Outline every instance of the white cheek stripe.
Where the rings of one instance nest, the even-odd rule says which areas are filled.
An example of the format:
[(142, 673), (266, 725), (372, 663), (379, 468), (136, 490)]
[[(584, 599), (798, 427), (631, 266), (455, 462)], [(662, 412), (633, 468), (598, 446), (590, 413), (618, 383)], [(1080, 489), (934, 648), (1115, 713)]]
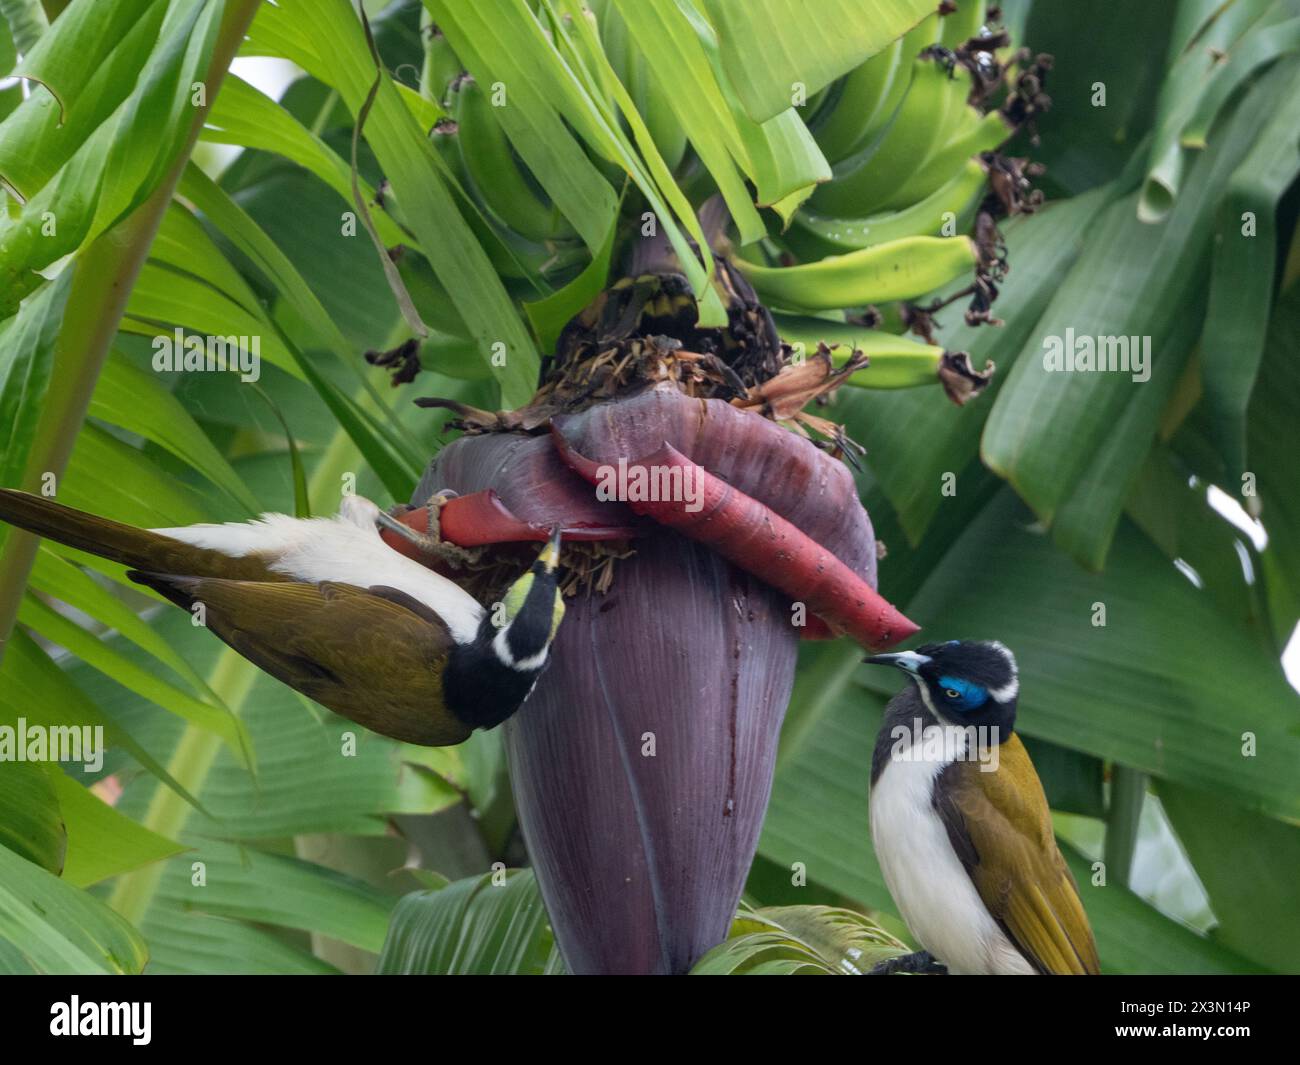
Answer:
[(928, 687), (924, 680), (918, 677), (913, 677), (914, 681), (921, 698), (923, 702), (935, 718), (942, 722), (944, 719), (932, 701)]
[(498, 631), (492, 642), (494, 652), (502, 663), (511, 668), (515, 668), (515, 662), (508, 646), (507, 638), (508, 626), (504, 626)]
[(1006, 685), (998, 688), (988, 688), (989, 695), (995, 700), (1004, 703), (1014, 699), (1018, 694), (1018, 670), (1014, 656), (1010, 650), (999, 641), (988, 641), (988, 645), (998, 651), (1005, 659), (1011, 674), (1011, 678)]
[(498, 631), (492, 642), (493, 649), (500, 661), (509, 668), (524, 672), (532, 671), (541, 667), (545, 662), (549, 653), (549, 645), (533, 656), (517, 661), (514, 658), (509, 648), (507, 637), (509, 625)]
[(531, 671), (540, 668), (547, 660), (549, 653), (549, 646), (534, 655), (519, 661), (515, 664), (514, 668), (524, 671)]

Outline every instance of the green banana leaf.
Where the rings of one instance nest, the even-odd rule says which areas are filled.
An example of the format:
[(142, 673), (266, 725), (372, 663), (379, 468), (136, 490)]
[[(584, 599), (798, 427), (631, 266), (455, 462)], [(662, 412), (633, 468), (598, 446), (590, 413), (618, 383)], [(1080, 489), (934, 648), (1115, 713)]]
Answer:
[(0, 326), (0, 427), (0, 480), (6, 485), (18, 484), (25, 474), (28, 456), (37, 430), (39, 413), (45, 402), (50, 383), (54, 345), (66, 304), (71, 278), (67, 273), (25, 304), (22, 311)]
[[(1052, 529), (1059, 544), (1089, 567), (1102, 565), (1122, 507), (1155, 436), (1164, 406), (1177, 386), (1198, 331), (1208, 273), (1211, 224), (1226, 185), (1242, 156), (1257, 137), (1286, 71), (1275, 68), (1245, 97), (1222, 132), (1195, 164), (1171, 214), (1157, 225), (1136, 222), (1134, 197), (1113, 202), (1099, 218), (1082, 253), (1023, 346), (1008, 380), (1002, 386), (982, 435), (983, 460), (1008, 481)], [(1058, 372), (1047, 357), (1051, 337), (1066, 346), (1072, 337), (1126, 337), (1148, 351), (1144, 374), (1116, 372)], [(1126, 253), (1117, 261), (1113, 249), (1122, 243)]]
[(465, 316), (466, 324), (486, 355), (491, 356), (496, 344), (505, 344), (505, 364), (499, 376), (503, 402), (512, 406), (524, 401), (533, 391), (538, 367), (536, 349), (478, 241), (459, 211), (438, 165), (434, 150), (390, 78), (375, 69), (362, 27), (346, 0), (326, 0), (308, 5), (300, 0), (292, 0), (276, 6), (264, 5), (257, 18), (282, 17), (298, 23), (316, 53), (329, 56), (330, 83), (336, 87), (354, 115), (359, 113), (373, 85), (378, 85), (367, 123), (366, 138), (405, 209), (418, 243), (443, 284)]
[[(0, 0), (0, 19), (18, 51), (27, 53), (50, 26), (40, 0)], [(3, 69), (7, 70), (12, 68), (12, 58), (9, 65)]]
[(1278, 972), (1295, 972), (1300, 956), (1300, 933), (1295, 924), (1295, 886), (1300, 875), (1300, 827), (1252, 814), (1210, 792), (1161, 781), (1157, 790), (1164, 809), (1205, 887), (1218, 922), (1211, 935), (1218, 942)]
[(538, 975), (562, 971), (535, 878), (530, 870), (501, 870), (448, 884), (443, 887), (406, 896), (396, 905), (376, 970), (378, 974), (503, 974)]
[[(1051, 110), (1036, 119), (1042, 138), (1033, 155), (1048, 168), (1041, 181), (1051, 199), (1059, 195), (1075, 195), (1117, 179), (1130, 163), (1135, 152), (1145, 151), (1143, 141), (1154, 123), (1176, 11), (1193, 6), (1174, 0), (1152, 0), (1148, 3), (1116, 5), (1102, 0), (1082, 0), (1073, 4), (1035, 3), (1014, 5), (1027, 11), (1025, 26), (1016, 38), (1055, 58), (1047, 88), (1053, 99)], [(1105, 25), (1105, 47), (1079, 48), (1078, 42), (1095, 34), (1100, 25)], [(1010, 18), (1012, 5), (1004, 5)]]
[[(1204, 147), (1211, 125), (1241, 88), (1281, 56), (1292, 54), (1300, 47), (1300, 22), (1292, 5), (1283, 0), (1236, 0), (1217, 11), (1198, 4), (1186, 5), (1192, 20), (1204, 15), (1204, 21), (1189, 37), (1185, 46), (1173, 56), (1162, 90), (1149, 165), (1138, 206), (1139, 219), (1157, 223), (1168, 214), (1179, 195), (1191, 152)], [(1184, 27), (1179, 25), (1174, 46), (1184, 39)]]
[[(15, 854), (57, 876), (62, 873), (67, 846), (67, 832), (47, 768), (43, 763), (8, 760), (0, 762), (0, 847), (6, 847)], [(13, 727), (5, 713), (0, 719), (6, 725)]]
[[(194, 1), (170, 5), (159, 31), (154, 50), (147, 56), (134, 90), (110, 116), (92, 131), (53, 176), (39, 188), (28, 191), (19, 215), (0, 234), (0, 320), (14, 313), (21, 299), (45, 283), (40, 272), (62, 257), (77, 252), (144, 201), (163, 179), (189, 135), (195, 115), (190, 86), (203, 82), (216, 42), (224, 4)], [(56, 71), (40, 71), (43, 82), (60, 86), (82, 76), (82, 60), (73, 56), (81, 44), (83, 16), (57, 22), (41, 40), (42, 54), (50, 54)], [(106, 49), (117, 37), (103, 39)], [(86, 11), (93, 5), (81, 3), (79, 10)], [(16, 149), (35, 146), (19, 142)], [(67, 39), (68, 48), (55, 48)], [(39, 123), (29, 128), (39, 134)]]
[(722, 0), (707, 0), (702, 4), (717, 27), (723, 64), (750, 118), (761, 123), (787, 109), (798, 85), (809, 97), (883, 48), (935, 10), (929, 0), (903, 0), (865, 3), (837, 0), (811, 5), (794, 0), (751, 0), (741, 5)]
[(1285, 102), (1231, 177), (1216, 222), (1216, 252), (1212, 267), (1205, 329), (1201, 339), (1203, 381), (1218, 448), (1227, 467), (1226, 481), (1239, 483), (1246, 470), (1246, 412), (1263, 353), (1273, 293), (1273, 275), (1278, 248), (1277, 211), (1280, 201), (1300, 173), (1300, 147), (1292, 133), (1300, 123), (1300, 60), (1293, 58), (1282, 64), (1291, 77), (1280, 98)]
[(148, 957), (147, 947), (134, 928), (100, 901), (0, 845), (0, 948), (0, 969), (7, 973), (75, 974), (140, 972)]
[(48, 774), (57, 803), (57, 809), (65, 824), (68, 838), (67, 861), (60, 873), (64, 881), (78, 887), (85, 887), (181, 853), (185, 846), (146, 829), (99, 798), (75, 775), (53, 766)]
[[(501, 870), (405, 896), (396, 906), (376, 972), (380, 974), (557, 974), (563, 969), (531, 870)], [(696, 975), (783, 974), (862, 974), (876, 963), (906, 952), (906, 947), (859, 912), (827, 906), (768, 907), (757, 910), (742, 906), (727, 940), (703, 956), (691, 971)]]
[(1249, 411), (1248, 456), (1256, 495), (1246, 497), (1247, 483), (1238, 483), (1235, 494), (1249, 505), (1256, 505), (1266, 523), (1268, 540), (1261, 559), (1275, 638), (1282, 644), (1291, 637), (1300, 616), (1300, 493), (1296, 492), (1295, 456), (1300, 445), (1300, 431), (1292, 407), (1292, 399), (1300, 385), (1300, 367), (1293, 356), (1300, 342), (1300, 285), (1293, 284), (1279, 301), (1271, 320), (1260, 374)]
[(849, 909), (816, 905), (766, 907), (756, 910), (742, 906), (727, 940), (710, 950), (692, 967), (692, 975), (865, 975), (876, 964), (908, 952), (907, 947), (865, 916)]

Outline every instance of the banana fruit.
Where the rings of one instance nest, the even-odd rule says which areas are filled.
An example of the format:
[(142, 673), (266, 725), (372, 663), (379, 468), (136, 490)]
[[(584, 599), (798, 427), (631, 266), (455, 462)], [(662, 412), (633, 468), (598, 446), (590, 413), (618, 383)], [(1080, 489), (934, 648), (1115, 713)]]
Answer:
[[(837, 179), (859, 168), (864, 159), (874, 154), (883, 135), (891, 128), (901, 104), (909, 94), (914, 67), (913, 60), (938, 40), (939, 16), (932, 13), (890, 47), (868, 60), (863, 66), (871, 66), (888, 61), (889, 85), (872, 112), (854, 112), (851, 99), (844, 109), (843, 121), (858, 132), (848, 134), (850, 149), (840, 156), (834, 172)], [(834, 112), (824, 118), (826, 124), (832, 124), (836, 116)], [(855, 72), (850, 72), (844, 80), (854, 77)], [(834, 111), (838, 112), (842, 109), (837, 105)]]
[[(629, 35), (626, 23), (615, 4), (599, 4), (595, 7), (602, 46), (612, 69), (630, 96), (664, 162), (670, 170), (676, 170), (684, 159), (688, 145), (686, 133), (675, 113), (666, 94), (659, 92), (649, 72), (649, 60)], [(620, 121), (627, 129), (626, 120), (620, 117)]]
[[(881, 304), (886, 321), (908, 321), (907, 308), (887, 305), (919, 299), (970, 273), (973, 298), (966, 320), (975, 321), (995, 296), (1003, 264), (996, 226), (1007, 173), (1020, 174), (999, 151), (1028, 113), (1014, 106), (1016, 53), (985, 0), (935, 0), (938, 8), (906, 34), (824, 89), (799, 111), (834, 173), (796, 212), (785, 230), (739, 250), (732, 260), (764, 303), (772, 305), (787, 341), (828, 344), (839, 366), (858, 348), (874, 360), (871, 367), (853, 375), (853, 384), (894, 388), (933, 381), (944, 350), (908, 337), (806, 315)], [(479, 216), (472, 222), (505, 280), (538, 287), (555, 286), (582, 268), (590, 256), (511, 146), (486, 87), (467, 76), (436, 27), (424, 25), (427, 46), (420, 90), (451, 115), (431, 135), (439, 153)], [(712, 176), (696, 157), (670, 102), (651, 76), (648, 58), (612, 0), (589, 0), (583, 11), (594, 21), (606, 60), (633, 101), (678, 186), (698, 204), (717, 191)], [(610, 100), (611, 121), (624, 119)]]
[(945, 184), (923, 199), (900, 210), (882, 212), (859, 219), (843, 219), (802, 211), (795, 217), (784, 241), (804, 260), (856, 251), (911, 235), (932, 236), (952, 236), (969, 225), (968, 215), (975, 199), (988, 180), (988, 166), (976, 155), (966, 160), (960, 169)]
[(449, 91), (453, 82), (463, 70), (446, 38), (434, 23), (427, 9), (422, 9), (420, 27), (424, 42), (424, 56), (420, 74), (419, 89), (421, 95), (446, 110)]
[(934, 384), (945, 351), (942, 347), (880, 330), (823, 318), (799, 316), (775, 312), (773, 317), (781, 339), (792, 347), (795, 357), (813, 355), (823, 343), (829, 348), (833, 364), (837, 369), (845, 365), (855, 352), (863, 352), (868, 358), (868, 365), (850, 375), (845, 383), (853, 386), (877, 389), (898, 389)]
[(950, 71), (937, 53), (926, 52), (911, 60), (910, 87), (888, 130), (852, 171), (836, 176), (836, 180), (819, 187), (810, 201), (818, 211), (838, 215), (858, 215), (882, 208), (888, 199), (906, 187), (918, 175), (923, 175), (932, 156), (943, 149), (967, 120), (965, 99), (970, 89), (970, 74), (962, 67)]
[(955, 4), (956, 9), (943, 17), (940, 26), (939, 43), (950, 50), (955, 50), (965, 41), (979, 34), (984, 24), (987, 13), (987, 5), (977, 0), (960, 0)]
[(496, 270), (506, 282), (521, 282), (527, 297), (535, 298), (574, 277), (589, 260), (584, 244), (576, 238), (573, 229), (534, 182), (512, 150), (486, 93), (460, 65), (443, 36), (430, 30), (421, 85), (449, 114), (429, 132), (430, 141), (464, 206), (463, 214)]
[[(825, 100), (809, 122), (811, 130), (833, 166), (834, 180), (819, 186), (782, 233), (742, 249), (736, 264), (762, 299), (786, 311), (812, 312), (912, 300), (937, 290), (969, 272), (973, 283), (956, 297), (971, 295), (967, 322), (986, 321), (1006, 264), (996, 222), (1007, 214), (1031, 209), (1035, 200), (1018, 161), (999, 154), (1022, 122), (1032, 121), (1033, 106), (1046, 66), (1025, 62), (985, 0), (948, 0), (906, 35), (827, 87)], [(881, 307), (887, 320), (906, 320), (905, 310)], [(867, 334), (864, 342), (893, 344), (877, 333)], [(908, 348), (918, 368), (923, 362), (918, 352)]]
[(906, 90), (906, 79), (911, 73), (903, 71), (904, 38), (900, 38), (831, 86), (826, 100), (810, 122), (810, 129), (828, 162), (833, 166), (854, 155), (869, 144), (878, 128), (884, 124), (888, 116), (882, 117), (878, 123), (864, 122), (864, 116), (884, 115), (892, 88), (895, 93), (894, 106)]
[(786, 309), (825, 310), (860, 307), (876, 302), (912, 299), (942, 287), (979, 264), (982, 258), (974, 241), (966, 236), (946, 237), (910, 236), (806, 264), (786, 267), (768, 267), (738, 259), (733, 262), (766, 304)]
[(574, 237), (575, 232), (537, 185), (516, 156), (498, 120), (487, 89), (466, 75), (460, 81), (455, 97), (453, 116), (458, 126), (457, 139), (464, 171), (486, 210), (506, 227), (526, 239), (537, 242)]

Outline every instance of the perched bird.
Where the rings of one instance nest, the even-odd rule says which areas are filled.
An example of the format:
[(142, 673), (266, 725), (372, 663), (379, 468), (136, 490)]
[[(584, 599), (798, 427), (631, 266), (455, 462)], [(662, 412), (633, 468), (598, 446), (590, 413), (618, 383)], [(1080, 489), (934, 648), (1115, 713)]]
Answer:
[(905, 922), (924, 950), (876, 967), (880, 973), (946, 971), (956, 974), (1098, 974), (1099, 963), (1093, 936), (1073, 878), (1057, 847), (1043, 787), (1014, 728), (1019, 684), (1015, 658), (998, 642), (951, 641), (867, 658), (866, 663), (896, 666), (913, 682), (889, 703), (873, 754), (870, 799), (871, 836), (885, 880)]
[(349, 719), (391, 737), (426, 745), (459, 744), (477, 727), (492, 728), (513, 714), (528, 696), (545, 665), (564, 610), (556, 575), (560, 537), (558, 528), (529, 570), (509, 588), (498, 610), (487, 610), (451, 580), (392, 549), (380, 538), (380, 525), (420, 539), (365, 498), (347, 495), (335, 517), (303, 519), (268, 513), (253, 521), (143, 530), (89, 514), (22, 492), (0, 488), (0, 519), (49, 539), (129, 566), (128, 576), (189, 611), (233, 649), (277, 679)]

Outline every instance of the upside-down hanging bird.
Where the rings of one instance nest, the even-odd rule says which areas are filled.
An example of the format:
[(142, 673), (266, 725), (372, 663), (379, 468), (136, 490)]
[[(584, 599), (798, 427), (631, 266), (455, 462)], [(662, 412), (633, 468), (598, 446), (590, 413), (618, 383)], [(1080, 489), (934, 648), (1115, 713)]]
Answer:
[(867, 663), (895, 666), (913, 682), (889, 703), (873, 754), (870, 796), (871, 837), (887, 885), (907, 925), (924, 950), (878, 965), (876, 972), (949, 972), (955, 974), (1098, 974), (1099, 963), (1094, 939), (1074, 881), (1055, 842), (1048, 804), (1039, 778), (1014, 728), (1019, 685), (1015, 656), (999, 642), (952, 641), (866, 658)]
[(380, 538), (380, 525), (418, 541), (420, 537), (359, 496), (346, 496), (334, 517), (301, 519), (269, 513), (254, 521), (145, 530), (88, 514), (24, 492), (0, 488), (0, 519), (49, 539), (128, 566), (128, 576), (191, 612), (233, 649), (282, 682), (357, 723), (394, 738), (425, 745), (459, 744), (476, 728), (492, 728), (512, 715), (528, 696), (545, 665), (564, 610), (557, 582), (560, 535), (557, 528), (531, 567), (506, 592), (499, 611), (489, 611), (451, 580), (394, 550)]

